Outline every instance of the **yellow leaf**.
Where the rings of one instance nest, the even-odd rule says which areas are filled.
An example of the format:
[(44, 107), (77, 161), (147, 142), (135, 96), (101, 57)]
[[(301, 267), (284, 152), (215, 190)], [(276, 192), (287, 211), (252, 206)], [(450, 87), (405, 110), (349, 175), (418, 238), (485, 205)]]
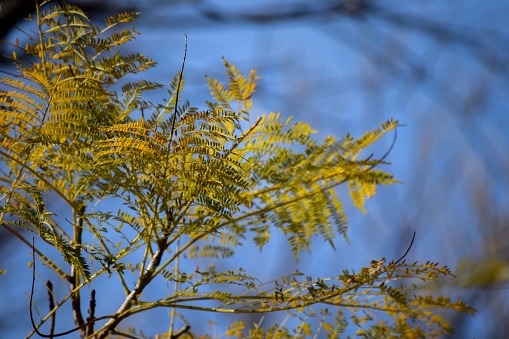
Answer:
[(322, 328), (326, 331), (332, 331), (334, 329), (332, 325), (328, 323), (324, 323), (323, 325), (322, 323)]
[(309, 324), (303, 324), (302, 328), (306, 336), (311, 336), (312, 332), (311, 333), (311, 328)]

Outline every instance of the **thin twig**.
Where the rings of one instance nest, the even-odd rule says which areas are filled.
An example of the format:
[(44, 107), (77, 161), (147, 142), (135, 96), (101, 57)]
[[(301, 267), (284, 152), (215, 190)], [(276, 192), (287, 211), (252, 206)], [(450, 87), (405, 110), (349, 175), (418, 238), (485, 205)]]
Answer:
[(126, 297), (124, 301), (113, 316), (110, 316), (111, 319), (99, 331), (97, 335), (97, 339), (104, 339), (107, 335), (113, 331), (116, 326), (126, 317), (126, 311), (132, 307), (132, 301), (136, 299), (137, 297), (152, 280), (155, 269), (159, 266), (162, 257), (166, 248), (166, 241), (160, 241), (158, 244), (158, 248), (154, 254), (148, 266), (143, 274), (139, 279), (137, 284), (133, 290)]
[[(170, 136), (168, 146), (168, 151), (166, 156), (165, 173), (167, 169), (169, 161), (170, 153), (170, 149), (172, 145), (172, 141), (174, 133), (178, 106), (180, 89), (184, 70), (186, 60), (187, 52), (188, 39), (186, 34), (184, 34), (185, 38), (184, 54), (178, 83), (177, 87), (176, 100), (174, 109), (174, 113), (172, 119), (172, 124), (170, 132)], [(173, 308), (171, 313), (170, 320), (170, 331), (172, 334), (175, 321), (176, 313), (175, 307)], [(174, 288), (176, 294), (178, 290), (178, 279), (175, 279), (175, 283)], [(177, 278), (178, 272), (178, 259), (175, 266), (175, 275)], [(176, 249), (178, 252), (179, 245), (179, 241), (177, 241), (177, 245)], [(167, 217), (171, 217), (173, 216), (167, 213)], [(165, 225), (169, 230), (170, 225)], [(165, 238), (166, 239), (170, 236), (167, 234)]]
[(169, 142), (168, 145), (170, 148), (174, 132), (175, 124), (176, 120), (177, 112), (181, 83), (183, 75), (187, 53), (187, 35), (185, 34), (184, 33), (185, 39), (184, 55), (180, 73), (179, 76), (179, 80), (177, 88), (176, 99), (174, 110), (174, 114), (172, 118), (172, 124)]
[(34, 321), (32, 307), (33, 303), (33, 299), (35, 287), (36, 268), (35, 251), (35, 238), (32, 238), (32, 246), (33, 266), (32, 277), (31, 290), (29, 302), (29, 311), (31, 324), (35, 332), (40, 336), (44, 338), (51, 338), (63, 336), (70, 334), (84, 327), (89, 325), (90, 322), (94, 322), (98, 320), (108, 319), (110, 318), (114, 318), (114, 316), (103, 316), (92, 320), (79, 326), (67, 331), (54, 334), (50, 334), (48, 335), (40, 332)]
[[(404, 127), (404, 125), (396, 125), (394, 129), (394, 135), (391, 144), (388, 149), (380, 159), (376, 160), (377, 163), (367, 168), (366, 172), (374, 168), (379, 164), (385, 161), (386, 157), (392, 152), (394, 146), (395, 146), (397, 138), (397, 128), (400, 127)], [(373, 155), (372, 154), (366, 159), (364, 159), (365, 161), (370, 159)]]
[(416, 232), (414, 230), (413, 235), (413, 236), (410, 244), (403, 256), (394, 263), (394, 265), (396, 265), (404, 259), (409, 252), (414, 242), (415, 236), (416, 236)]
[(188, 332), (189, 332), (190, 328), (190, 327), (188, 324), (187, 326), (177, 333), (176, 334), (172, 334), (170, 337), (170, 339), (177, 339), (184, 334)]
[[(48, 280), (46, 285), (48, 290), (49, 306), (50, 313), (55, 307), (55, 305), (53, 291), (53, 286), (50, 280)], [(53, 339), (54, 330), (55, 326), (56, 318), (56, 313), (53, 313), (51, 317), (50, 330), (50, 338)]]
[[(73, 265), (71, 268), (71, 275), (69, 281), (71, 285), (71, 302), (73, 317), (76, 326), (80, 328), (80, 333), (82, 338), (86, 338), (86, 328), (82, 325), (86, 324), (81, 311), (81, 304), (80, 291), (76, 288), (80, 283), (80, 275), (78, 269)], [(85, 211), (85, 207), (83, 206), (79, 211), (75, 212), (75, 216), (76, 224), (74, 227), (74, 248), (78, 256), (82, 243), (83, 221), (83, 215)]]
[[(179, 260), (180, 256), (176, 258), (175, 265), (175, 271), (174, 292), (176, 296), (178, 294), (179, 284), (179, 271), (178, 273), (179, 265)], [(172, 308), (171, 312), (170, 321), (170, 333), (173, 333), (173, 329), (175, 325), (176, 313), (176, 308)], [(176, 253), (179, 249), (180, 241), (180, 236), (177, 240), (177, 243), (175, 249)], [(172, 337), (173, 339), (173, 334)]]
[(88, 312), (87, 323), (88, 325), (86, 331), (86, 338), (88, 338), (88, 336), (94, 332), (94, 323), (95, 313), (96, 301), (95, 296), (95, 292), (94, 288), (91, 292), (91, 294)]

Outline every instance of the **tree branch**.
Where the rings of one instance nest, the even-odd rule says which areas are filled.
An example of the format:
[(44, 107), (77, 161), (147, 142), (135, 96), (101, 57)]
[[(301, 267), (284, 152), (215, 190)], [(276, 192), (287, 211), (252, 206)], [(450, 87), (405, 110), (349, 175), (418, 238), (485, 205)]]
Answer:
[[(48, 290), (49, 306), (50, 313), (55, 307), (53, 292), (53, 286), (50, 280), (48, 280), (46, 285)], [(53, 339), (56, 317), (56, 313), (53, 313), (51, 317), (50, 330), (50, 339)]]

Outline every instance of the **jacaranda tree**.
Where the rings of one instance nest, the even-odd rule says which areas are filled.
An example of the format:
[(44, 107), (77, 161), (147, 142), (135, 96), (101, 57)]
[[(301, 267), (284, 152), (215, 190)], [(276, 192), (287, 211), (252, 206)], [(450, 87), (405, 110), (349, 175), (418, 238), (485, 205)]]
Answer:
[[(331, 244), (337, 236), (347, 236), (346, 216), (336, 189), (345, 184), (354, 205), (363, 211), (365, 199), (374, 196), (377, 186), (396, 182), (392, 175), (379, 168), (387, 162), (362, 151), (398, 127), (398, 121), (389, 121), (359, 137), (314, 139), (312, 127), (271, 113), (254, 118), (250, 113), (257, 77), (254, 70), (246, 76), (225, 59), (226, 83), (206, 77), (212, 98), (196, 108), (183, 99), (185, 53), (181, 69), (167, 87), (145, 79), (127, 81), (125, 77), (156, 66), (156, 62), (139, 53), (123, 55), (117, 49), (139, 34), (133, 29), (122, 29), (117, 26), (134, 21), (138, 13), (126, 13), (107, 18), (103, 29), (94, 25), (79, 8), (62, 2), (38, 4), (34, 28), (25, 47), (15, 40), (11, 58), (19, 72), (0, 79), (1, 226), (33, 250), (34, 278), (28, 313), (35, 327), (26, 336), (57, 337), (53, 327), (57, 315), (70, 309), (74, 322), (64, 334), (84, 338), (143, 337), (138, 330), (126, 330), (125, 320), (138, 313), (159, 308), (170, 309), (170, 329), (162, 338), (189, 338), (200, 336), (185, 315), (195, 310), (223, 313), (230, 324), (223, 335), (247, 338), (303, 338), (322, 333), (333, 339), (343, 333), (360, 337), (387, 338), (425, 338), (453, 331), (437, 308), (473, 313), (464, 303), (426, 294), (416, 280), (427, 281), (451, 274), (448, 268), (432, 263), (374, 260), (358, 271), (344, 270), (335, 277), (312, 278), (299, 271), (263, 284), (243, 269), (217, 270), (213, 265), (191, 269), (183, 263), (202, 257), (217, 260), (234, 256), (236, 247), (251, 241), (262, 249), (275, 231), (284, 234), (296, 259), (301, 251), (309, 251), (312, 240)], [(252, 326), (236, 319), (237, 313), (264, 314), (273, 312), (288, 312), (297, 325), (271, 324)], [(96, 314), (96, 306), (113, 294), (123, 298), (110, 314)], [(43, 308), (33, 304), (33, 296), (44, 288), (50, 293), (50, 313), (41, 314)], [(146, 292), (157, 281), (164, 281), (172, 288), (156, 299), (149, 299)], [(147, 100), (149, 92), (165, 89), (169, 98), (160, 104)], [(42, 269), (54, 272), (54, 278), (43, 284), (35, 276)], [(108, 286), (119, 286), (104, 292), (104, 278), (109, 279)], [(93, 292), (81, 302), (85, 290)], [(18, 60), (20, 51), (30, 57)], [(58, 206), (58, 211), (49, 210), (50, 206)]]

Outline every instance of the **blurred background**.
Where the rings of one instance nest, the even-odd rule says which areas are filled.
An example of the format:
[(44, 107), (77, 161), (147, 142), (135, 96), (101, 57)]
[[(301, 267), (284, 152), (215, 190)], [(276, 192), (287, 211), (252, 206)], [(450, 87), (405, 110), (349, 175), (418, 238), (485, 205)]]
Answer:
[[(71, 1), (81, 7), (103, 26), (103, 17), (123, 11), (141, 11), (140, 19), (132, 24), (141, 34), (125, 51), (143, 53), (159, 62), (159, 68), (138, 76), (167, 84), (181, 66), (186, 32), (188, 39), (185, 97), (196, 107), (209, 98), (204, 75), (223, 79), (222, 56), (245, 72), (255, 68), (261, 77), (255, 98), (254, 116), (273, 111), (313, 125), (319, 139), (327, 135), (361, 134), (391, 117), (401, 122), (395, 146), (387, 159), (392, 163), (388, 168), (402, 184), (380, 188), (377, 195), (367, 203), (367, 216), (354, 209), (345, 197), (350, 230), (348, 244), (341, 238), (336, 241), (336, 252), (317, 241), (310, 254), (302, 256), (297, 265), (278, 234), (262, 254), (248, 243), (242, 250), (241, 260), (215, 264), (244, 268), (267, 280), (295, 270), (322, 276), (337, 275), (344, 269), (357, 269), (385, 256), (390, 260), (399, 258), (406, 251), (415, 230), (416, 238), (408, 257), (409, 261), (436, 261), (451, 268), (457, 276), (432, 287), (434, 293), (461, 299), (479, 311), (474, 317), (457, 313), (446, 313), (455, 330), (454, 338), (507, 338), (509, 331), (509, 118), (509, 4), (502, 0), (483, 1), (467, 0), (430, 1), (322, 0), (313, 1), (281, 0), (243, 2), (206, 0), (84, 1)], [(30, 331), (27, 292), (30, 288), (29, 249), (0, 229), (0, 267), (9, 272), (0, 278), (0, 338), (19, 338)], [(33, 10), (34, 0), (0, 0), (0, 39), (10, 41), (23, 36), (20, 30), (34, 31), (35, 26), (21, 19)], [(127, 325), (142, 328), (147, 335), (164, 332), (168, 325), (168, 310), (141, 316)], [(374, 149), (375, 155), (382, 155), (390, 146), (393, 137), (387, 137)], [(0, 70), (16, 72), (8, 60), (0, 57)], [(204, 334), (211, 329), (210, 324), (204, 322), (191, 330)], [(220, 315), (200, 313), (199, 318), (222, 322)], [(43, 310), (46, 296), (41, 293), (40, 302)], [(60, 323), (60, 330), (69, 329), (70, 324)]]

